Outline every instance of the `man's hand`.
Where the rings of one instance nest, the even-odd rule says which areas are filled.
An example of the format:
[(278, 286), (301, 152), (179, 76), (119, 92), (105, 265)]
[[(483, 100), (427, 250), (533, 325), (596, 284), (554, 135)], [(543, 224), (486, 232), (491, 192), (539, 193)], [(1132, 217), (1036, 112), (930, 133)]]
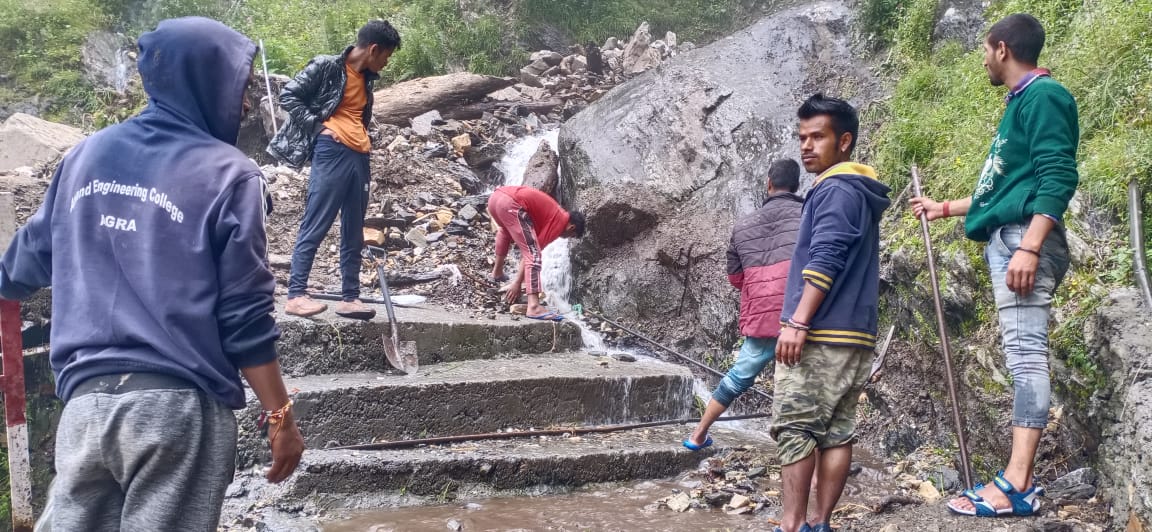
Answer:
[(524, 278), (524, 272), (523, 268), (519, 268), (516, 274), (510, 282), (500, 289), (505, 290), (504, 301), (509, 305), (515, 304), (520, 299)]
[(943, 207), (944, 203), (933, 201), (930, 197), (914, 197), (910, 201), (914, 216), (920, 218), (922, 214), (927, 213), (927, 220), (932, 221), (944, 217)]
[(1013, 255), (1009, 263), (1006, 278), (1006, 283), (1008, 288), (1022, 297), (1026, 297), (1033, 291), (1039, 262), (1039, 258), (1036, 254), (1018, 250)]
[(504, 297), (505, 303), (509, 305), (515, 304), (521, 295), (521, 283), (517, 282), (508, 284)]
[(267, 426), (269, 441), (273, 457), (273, 463), (267, 474), (268, 481), (274, 483), (283, 481), (291, 475), (299, 463), (304, 447), (303, 440), (290, 409), (290, 399), (282, 379), (278, 360), (273, 360), (267, 363), (256, 366), (241, 368), (241, 372), (259, 399), (264, 410), (273, 412), (287, 410), (278, 424)]
[(295, 470), (300, 462), (304, 446), (302, 436), (290, 412), (279, 426), (269, 426), (269, 443), (272, 453), (273, 463), (266, 476), (267, 480), (272, 483), (278, 483), (287, 479)]
[(806, 339), (807, 331), (797, 329), (790, 327), (784, 327), (777, 342), (776, 351), (776, 356), (777, 362), (782, 363), (786, 366), (791, 367), (796, 365), (800, 362), (801, 355)]

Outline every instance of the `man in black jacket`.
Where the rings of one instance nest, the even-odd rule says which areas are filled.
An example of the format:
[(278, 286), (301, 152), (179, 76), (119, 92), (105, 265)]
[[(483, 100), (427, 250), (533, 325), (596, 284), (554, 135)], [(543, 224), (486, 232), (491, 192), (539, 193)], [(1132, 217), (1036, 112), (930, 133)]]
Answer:
[(337, 305), (336, 313), (345, 317), (367, 319), (373, 318), (376, 312), (359, 301), (360, 287), (359, 276), (363, 243), (363, 225), (370, 187), (369, 154), (371, 142), (367, 129), (372, 116), (373, 84), (395, 50), (401, 47), (401, 39), (395, 28), (387, 21), (372, 20), (359, 30), (356, 45), (348, 47), (340, 56), (322, 55), (315, 58), (282, 90), (280, 101), (290, 117), (270, 143), (267, 151), (278, 159), (298, 167), (312, 160), (305, 210), (293, 252), (286, 313), (306, 317), (322, 313), (327, 307), (307, 296), (308, 279), (317, 249), (334, 222), (337, 212), (341, 213), (340, 267), (342, 280), (342, 302)]

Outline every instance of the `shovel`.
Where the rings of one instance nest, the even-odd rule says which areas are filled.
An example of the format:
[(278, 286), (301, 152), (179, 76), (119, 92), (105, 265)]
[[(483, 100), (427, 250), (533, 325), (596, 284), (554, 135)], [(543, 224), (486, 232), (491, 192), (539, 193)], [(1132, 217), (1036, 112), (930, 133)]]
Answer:
[(391, 335), (383, 340), (387, 360), (396, 369), (408, 375), (413, 375), (418, 371), (419, 367), (414, 341), (400, 342), (398, 334), (398, 327), (390, 293), (387, 284), (383, 257), (386, 257), (386, 250), (373, 246), (365, 246), (363, 253), (364, 257), (375, 263), (382, 292), (382, 298), (386, 309)]

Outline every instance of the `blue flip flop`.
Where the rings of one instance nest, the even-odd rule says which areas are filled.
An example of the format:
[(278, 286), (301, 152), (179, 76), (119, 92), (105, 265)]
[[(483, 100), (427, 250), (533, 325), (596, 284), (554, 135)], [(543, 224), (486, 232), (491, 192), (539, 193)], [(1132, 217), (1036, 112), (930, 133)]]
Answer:
[(694, 451), (698, 451), (705, 448), (709, 447), (713, 444), (713, 440), (709, 435), (701, 445), (697, 445), (691, 442), (690, 438), (685, 438), (682, 443), (684, 447), (690, 450)]
[(543, 314), (535, 316), (526, 316), (527, 318), (536, 320), (547, 321), (559, 322), (564, 320), (564, 317), (554, 311), (549, 311)]

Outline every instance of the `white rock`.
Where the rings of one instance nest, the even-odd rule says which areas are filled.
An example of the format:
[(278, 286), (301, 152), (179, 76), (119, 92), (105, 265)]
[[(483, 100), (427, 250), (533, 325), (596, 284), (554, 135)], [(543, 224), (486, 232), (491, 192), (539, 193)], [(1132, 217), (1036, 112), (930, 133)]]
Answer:
[(687, 494), (682, 492), (676, 495), (666, 502), (667, 506), (672, 510), (678, 512), (683, 512), (690, 508), (691, 504), (691, 499)]
[(51, 161), (59, 157), (85, 138), (81, 130), (67, 125), (49, 122), (23, 113), (16, 113), (9, 117), (0, 128), (0, 171), (7, 171), (22, 167), (31, 167)]

